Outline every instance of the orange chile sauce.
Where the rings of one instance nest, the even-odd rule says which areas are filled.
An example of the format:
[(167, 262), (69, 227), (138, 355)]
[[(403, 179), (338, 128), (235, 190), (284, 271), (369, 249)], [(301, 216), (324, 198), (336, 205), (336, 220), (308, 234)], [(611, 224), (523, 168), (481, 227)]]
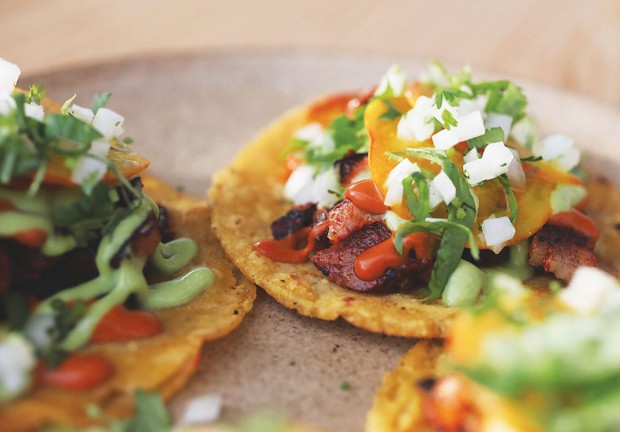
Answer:
[[(45, 385), (71, 391), (86, 391), (94, 389), (109, 379), (114, 374), (114, 367), (106, 358), (98, 354), (83, 354), (73, 353), (55, 369), (49, 369), (41, 368), (39, 377), (39, 381)], [(126, 309), (123, 305), (117, 305), (102, 318), (95, 329), (91, 338), (91, 342), (99, 343), (131, 340), (151, 337), (161, 333), (163, 329), (159, 320), (152, 313), (145, 311), (135, 311)]]

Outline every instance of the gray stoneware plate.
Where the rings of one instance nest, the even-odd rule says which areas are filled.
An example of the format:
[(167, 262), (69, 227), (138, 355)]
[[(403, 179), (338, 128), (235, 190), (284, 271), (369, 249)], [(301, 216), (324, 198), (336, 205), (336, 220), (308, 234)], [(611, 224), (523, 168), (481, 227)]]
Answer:
[[(89, 105), (94, 93), (113, 92), (109, 106), (125, 116), (125, 135), (134, 139), (136, 149), (151, 159), (152, 172), (195, 195), (204, 196), (214, 172), (229, 162), (233, 156), (257, 131), (286, 110), (332, 92), (365, 88), (376, 83), (393, 61), (398, 60), (412, 78), (426, 68), (424, 63), (381, 57), (331, 53), (261, 52), (240, 51), (138, 59), (20, 78), (21, 85), (44, 82), (52, 98), (63, 101), (77, 93), (76, 104)], [(217, 393), (223, 397), (223, 415), (231, 417), (266, 408), (333, 431), (358, 431), (363, 429), (366, 414), (384, 373), (392, 369), (414, 341), (382, 336), (361, 331), (342, 321), (327, 322), (306, 318), (280, 306), (261, 291), (251, 312), (239, 328), (227, 338), (205, 345), (201, 367), (185, 388), (170, 404), (173, 414), (178, 415), (187, 401), (198, 394)], [(514, 79), (526, 89), (532, 113), (537, 114), (543, 133), (561, 132), (573, 136), (590, 155), (590, 163), (620, 184), (620, 173), (612, 168), (620, 163), (620, 109), (585, 98), (511, 77), (500, 77)], [(351, 386), (347, 391), (340, 387), (344, 381)], [(473, 68), (477, 77), (484, 76)]]

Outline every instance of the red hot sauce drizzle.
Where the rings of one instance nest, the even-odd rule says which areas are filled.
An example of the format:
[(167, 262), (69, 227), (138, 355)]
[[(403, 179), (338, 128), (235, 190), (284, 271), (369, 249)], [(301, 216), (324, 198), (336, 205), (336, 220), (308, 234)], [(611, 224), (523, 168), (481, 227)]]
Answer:
[(378, 278), (384, 275), (385, 271), (389, 268), (396, 268), (406, 263), (409, 257), (409, 253), (413, 250), (417, 259), (425, 260), (429, 260), (433, 258), (433, 249), (434, 239), (430, 234), (422, 232), (410, 234), (404, 238), (403, 254), (401, 255), (397, 252), (394, 243), (394, 236), (364, 251), (355, 259), (354, 270), (357, 277), (363, 280), (370, 281)]
[[(287, 237), (279, 240), (273, 239), (268, 239), (257, 242), (253, 245), (253, 249), (271, 259), (276, 261), (297, 264), (306, 262), (316, 246), (316, 239), (322, 235), (329, 227), (329, 221), (326, 220), (317, 224), (313, 228), (306, 227), (299, 230)], [(307, 242), (304, 248), (298, 248), (305, 239)]]
[(375, 214), (381, 214), (387, 212), (388, 208), (385, 204), (382, 196), (375, 183), (371, 179), (367, 179), (355, 183), (349, 186), (345, 193), (345, 197), (351, 201), (355, 206), (362, 210)]

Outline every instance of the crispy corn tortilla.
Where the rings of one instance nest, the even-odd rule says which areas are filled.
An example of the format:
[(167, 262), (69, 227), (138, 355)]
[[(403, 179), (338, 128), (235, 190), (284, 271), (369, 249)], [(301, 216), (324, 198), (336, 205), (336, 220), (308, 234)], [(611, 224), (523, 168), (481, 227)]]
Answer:
[[(199, 255), (191, 265), (207, 265), (216, 272), (217, 277), (213, 286), (188, 304), (178, 307), (160, 310), (156, 312), (164, 327), (163, 333), (155, 337), (127, 342), (100, 343), (86, 348), (84, 352), (99, 353), (112, 362), (115, 368), (114, 376), (95, 390), (87, 392), (69, 392), (42, 386), (13, 403), (0, 406), (0, 430), (22, 431), (38, 428), (46, 424), (83, 425), (102, 422), (130, 415), (133, 409), (133, 392), (139, 388), (158, 391), (164, 399), (168, 399), (183, 386), (198, 366), (201, 346), (205, 342), (225, 336), (238, 326), (246, 313), (250, 310), (256, 294), (255, 286), (240, 276), (225, 256), (209, 228), (210, 212), (205, 202), (183, 195), (159, 180), (149, 176), (144, 176), (145, 190), (154, 200), (166, 206), (170, 213), (172, 227), (176, 235), (190, 237), (196, 240), (201, 248)], [(90, 404), (101, 408), (102, 416), (97, 419), (90, 418), (85, 410)]]
[[(334, 320), (341, 317), (358, 327), (371, 331), (396, 336), (424, 338), (444, 337), (451, 320), (458, 312), (437, 302), (431, 304), (420, 302), (424, 295), (396, 293), (390, 294), (361, 293), (346, 289), (330, 281), (312, 263), (290, 264), (274, 261), (252, 250), (252, 244), (271, 237), (270, 224), (290, 208), (283, 195), (285, 172), (282, 154), (296, 130), (317, 119), (324, 124), (343, 110), (342, 103), (346, 98), (340, 95), (322, 99), (308, 106), (291, 111), (275, 121), (264, 130), (237, 155), (232, 164), (215, 175), (209, 195), (213, 211), (213, 229), (227, 254), (248, 279), (260, 286), (282, 305), (297, 310), (300, 314), (326, 320)], [(600, 226), (602, 240), (596, 250), (606, 269), (613, 271), (613, 265), (606, 263), (620, 263), (620, 252), (613, 252), (620, 239), (620, 233), (614, 226), (620, 219), (620, 194), (612, 185), (594, 179), (589, 187), (592, 196), (587, 211)], [(527, 283), (544, 296), (551, 277), (539, 275)], [(335, 101), (337, 105), (330, 110), (323, 109)], [(617, 204), (614, 211), (610, 212), (610, 202)]]
[(418, 343), (401, 359), (399, 364), (395, 369), (384, 376), (381, 386), (375, 396), (372, 407), (367, 416), (366, 432), (421, 432), (434, 430), (427, 423), (422, 414), (422, 391), (415, 385), (420, 380), (436, 376), (437, 365), (444, 348), (440, 341), (426, 340)]
[(270, 225), (272, 221), (284, 214), (291, 206), (283, 200), (283, 185), (284, 165), (281, 155), (296, 130), (308, 123), (310, 109), (305, 107), (290, 112), (270, 125), (236, 157), (232, 164), (215, 175), (209, 197), (212, 205), (213, 229), (227, 254), (247, 278), (267, 291), (272, 297), (285, 306), (297, 310), (300, 314), (326, 320), (334, 320), (341, 317), (359, 328), (395, 336), (414, 337), (439, 337), (445, 334), (449, 322), (456, 312), (439, 304), (427, 304), (412, 294), (365, 294), (346, 289), (330, 281), (312, 263), (290, 264), (274, 261), (251, 250), (254, 243), (271, 237)]

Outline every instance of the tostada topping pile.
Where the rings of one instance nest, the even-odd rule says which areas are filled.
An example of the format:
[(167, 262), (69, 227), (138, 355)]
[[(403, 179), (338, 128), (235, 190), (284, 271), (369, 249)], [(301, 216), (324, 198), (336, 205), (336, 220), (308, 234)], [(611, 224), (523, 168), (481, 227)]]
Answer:
[[(124, 117), (105, 107), (110, 93), (95, 96), (90, 109), (73, 104), (75, 96), (60, 106), (47, 99), (42, 85), (32, 86), (27, 92), (14, 88), (21, 70), (15, 65), (0, 58), (0, 402), (6, 402), (35, 387), (47, 386), (73, 391), (94, 389), (115, 374), (112, 364), (102, 354), (76, 352), (94, 342), (124, 341), (154, 336), (166, 330), (152, 311), (187, 303), (214, 283), (215, 273), (207, 267), (197, 267), (180, 275), (176, 274), (194, 259), (200, 247), (190, 238), (173, 239), (165, 208), (161, 208), (142, 191), (141, 173), (150, 162), (131, 151), (131, 140), (122, 138)], [(159, 283), (148, 283), (145, 274), (157, 279)]]
[[(447, 305), (468, 305), (474, 303), (499, 270), (528, 279), (536, 267), (567, 282), (579, 265), (597, 266), (593, 248), (599, 234), (596, 224), (581, 211), (586, 194), (580, 163), (580, 152), (570, 137), (555, 134), (540, 140), (533, 120), (526, 112), (527, 100), (520, 87), (509, 81), (474, 81), (468, 68), (451, 75), (439, 63), (432, 63), (428, 75), (411, 83), (397, 64), (389, 69), (374, 91), (348, 98), (344, 104), (340, 95), (311, 107), (310, 123), (296, 131), (285, 155), (288, 172), (283, 194), (295, 205), (272, 225), (273, 237), (253, 245), (256, 251), (277, 261), (299, 263), (310, 260), (326, 277), (344, 287), (355, 291), (400, 290), (423, 290), (427, 301), (442, 299)], [(343, 105), (339, 116), (325, 115)]]

